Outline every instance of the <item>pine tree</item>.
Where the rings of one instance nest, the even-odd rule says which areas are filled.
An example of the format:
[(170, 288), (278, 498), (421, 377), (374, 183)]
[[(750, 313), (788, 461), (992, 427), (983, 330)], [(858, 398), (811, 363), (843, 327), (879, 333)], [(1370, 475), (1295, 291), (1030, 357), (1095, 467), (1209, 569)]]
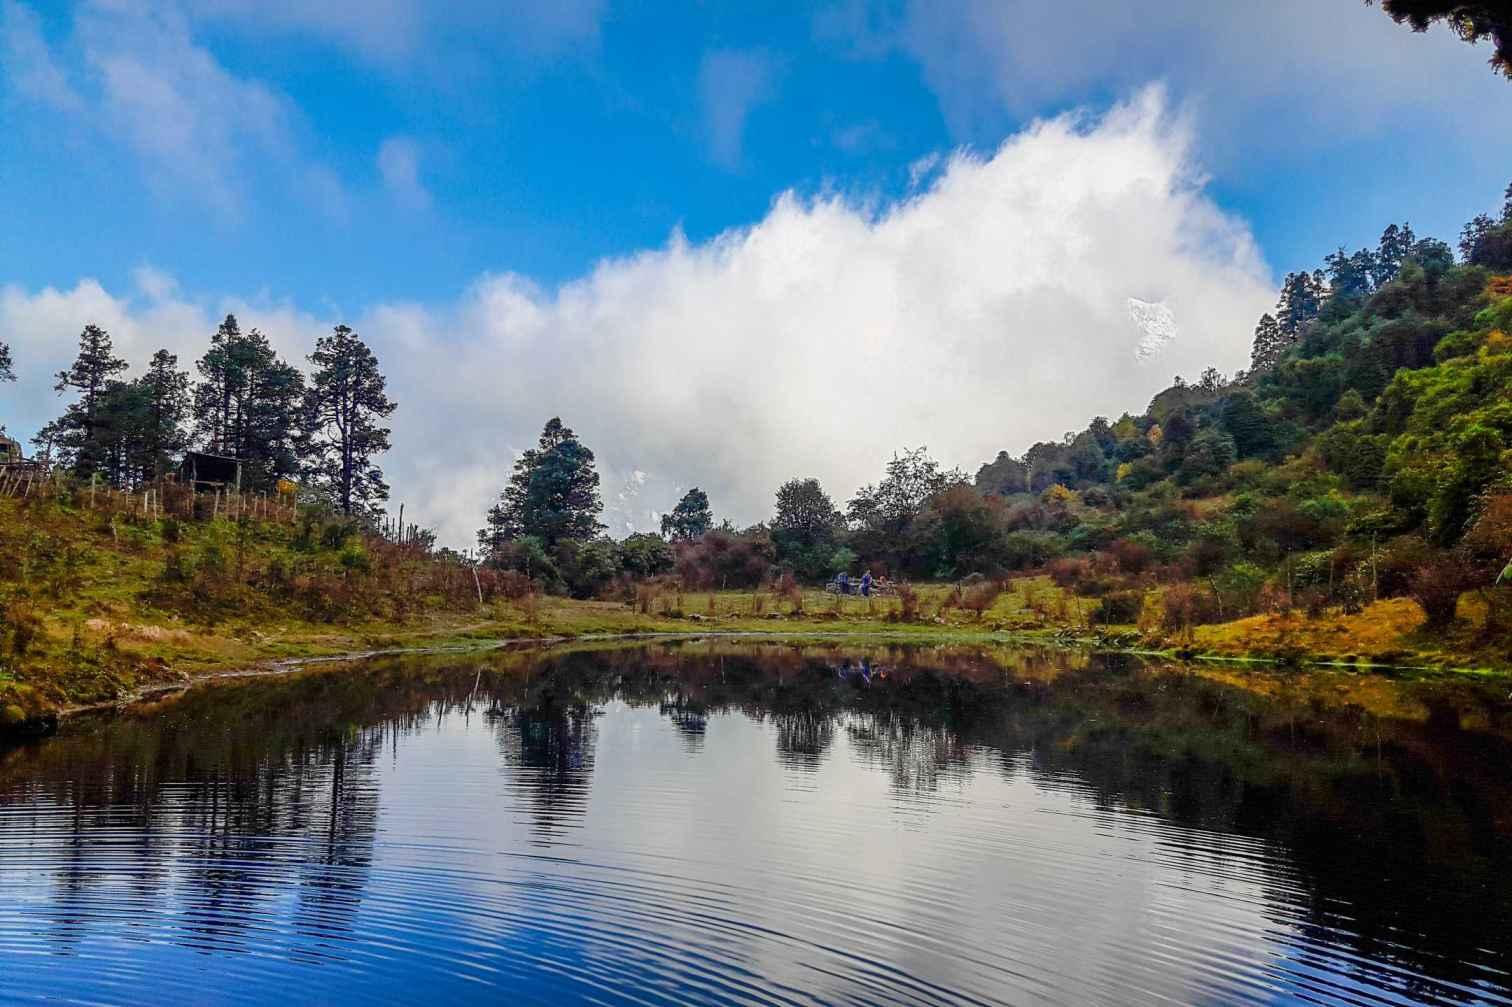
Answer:
[(386, 383), (373, 352), (349, 326), (337, 325), (331, 335), (320, 338), (309, 359), (315, 368), (306, 397), (305, 413), (311, 453), (309, 470), (317, 482), (328, 490), (345, 515), (368, 513), (388, 497), (389, 489), (372, 457), (388, 449), (390, 430), (377, 422), (393, 413), (397, 405), (385, 396)]
[(1375, 286), (1379, 287), (1389, 282), (1397, 275), (1403, 262), (1412, 257), (1417, 240), (1410, 224), (1405, 223), (1400, 226), (1393, 224), (1388, 226), (1381, 236), (1375, 258), (1375, 266), (1372, 276)]
[(165, 473), (172, 462), (172, 456), (182, 452), (188, 445), (188, 436), (185, 427), (190, 411), (189, 377), (187, 373), (177, 369), (177, 357), (161, 348), (152, 358), (146, 374), (135, 383), (140, 400), (134, 463), (143, 480), (150, 480)]
[(1325, 258), (1330, 296), (1359, 300), (1368, 296), (1374, 289), (1373, 275), (1377, 267), (1375, 257), (1368, 249), (1361, 249), (1351, 254), (1341, 247), (1334, 253)]
[[(1457, 0), (1382, 0), (1383, 10), (1399, 24), (1406, 23), (1416, 32), (1423, 32), (1436, 22), (1443, 21), (1450, 30), (1464, 41), (1472, 44), (1489, 37), (1494, 45), (1489, 62), (1495, 71), (1512, 79), (1512, 16), (1503, 0), (1478, 0), (1474, 3)], [(1364, 0), (1368, 6), (1376, 0)]]
[(698, 539), (713, 526), (713, 518), (707, 494), (696, 486), (687, 492), (671, 512), (661, 518), (661, 533), (670, 539), (688, 541)]
[(243, 461), (243, 487), (269, 487), (280, 478), (296, 474), (300, 468), (305, 390), (303, 374), (276, 355), (266, 336), (256, 329), (241, 334), (235, 316), (228, 315), (212, 339), (211, 348), (197, 364), (201, 379), (194, 396), (195, 427), (200, 442), (207, 451)]
[(194, 411), (197, 431), (201, 444), (212, 454), (233, 455), (230, 433), (232, 402), (242, 382), (235, 356), (241, 337), (238, 323), (234, 315), (228, 314), (211, 340), (211, 347), (196, 365), (201, 377), (194, 391)]
[(594, 455), (559, 418), (552, 418), (545, 426), (536, 448), (527, 450), (518, 461), (498, 504), (488, 514), (487, 527), (479, 532), (480, 545), (487, 549), (528, 536), (538, 539), (549, 550), (562, 541), (586, 542), (604, 529), (596, 518), (602, 509)]
[(1277, 305), (1275, 320), (1282, 334), (1293, 343), (1300, 338), (1307, 324), (1317, 317), (1321, 308), (1324, 292), (1322, 272), (1311, 273), (1300, 271), (1288, 274), (1283, 282)]
[(1286, 348), (1291, 344), (1291, 340), (1282, 332), (1276, 318), (1267, 312), (1261, 318), (1255, 329), (1249, 373), (1253, 376), (1257, 376), (1273, 368), (1279, 361)]
[(12, 382), (16, 381), (13, 362), (9, 345), (0, 340), (0, 382)]
[(94, 324), (85, 326), (80, 336), (78, 356), (69, 369), (58, 372), (55, 390), (61, 393), (73, 390), (80, 395), (79, 400), (69, 405), (63, 416), (44, 427), (36, 440), (57, 451), (60, 461), (81, 475), (91, 475), (105, 466), (110, 445), (116, 438), (106, 423), (115, 419), (115, 409), (108, 418), (101, 407), (104, 397), (115, 383), (112, 376), (127, 369), (127, 362), (114, 356), (109, 333)]

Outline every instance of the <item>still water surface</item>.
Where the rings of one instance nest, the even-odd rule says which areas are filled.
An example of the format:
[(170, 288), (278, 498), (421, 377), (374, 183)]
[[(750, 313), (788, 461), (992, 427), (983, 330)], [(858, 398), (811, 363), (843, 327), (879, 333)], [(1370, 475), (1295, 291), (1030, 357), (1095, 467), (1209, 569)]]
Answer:
[(0, 1002), (179, 1003), (417, 1002), (454, 1003), (1512, 1003), (1512, 707), (1504, 684), (1243, 672), (1029, 651), (692, 644), (386, 661), (211, 686), (116, 717), (71, 723), (59, 737), (0, 755)]

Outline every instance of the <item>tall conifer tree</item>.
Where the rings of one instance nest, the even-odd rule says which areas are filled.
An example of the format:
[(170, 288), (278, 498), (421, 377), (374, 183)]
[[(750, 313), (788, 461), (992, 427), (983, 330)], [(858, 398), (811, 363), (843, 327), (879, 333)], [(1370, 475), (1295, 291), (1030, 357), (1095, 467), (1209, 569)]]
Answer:
[(345, 515), (368, 512), (389, 497), (381, 469), (373, 461), (374, 456), (390, 448), (389, 429), (378, 424), (397, 407), (385, 394), (386, 383), (373, 352), (349, 326), (337, 325), (330, 336), (321, 337), (309, 359), (315, 368), (306, 397), (306, 421), (310, 439), (310, 474), (328, 490)]

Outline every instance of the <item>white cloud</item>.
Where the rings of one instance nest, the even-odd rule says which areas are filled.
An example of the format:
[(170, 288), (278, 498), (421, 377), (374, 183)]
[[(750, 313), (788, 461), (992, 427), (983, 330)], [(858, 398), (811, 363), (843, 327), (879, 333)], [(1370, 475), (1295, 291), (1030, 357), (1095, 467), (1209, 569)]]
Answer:
[(1502, 120), (1484, 109), (1505, 105), (1506, 85), (1445, 28), (1416, 35), (1355, 0), (1333, 3), (1299, 0), (1252, 3), (1173, 0), (1157, 4), (1110, 3), (1106, 0), (903, 0), (842, 0), (816, 15), (815, 31), (825, 42), (847, 44), (855, 56), (872, 59), (898, 52), (916, 61), (955, 136), (966, 141), (993, 136), (1011, 119), (1162, 78), (1176, 95), (1201, 109), (1204, 141), (1230, 159), (1241, 149), (1321, 147), (1347, 137), (1419, 127), (1489, 138), (1505, 133)]
[(299, 140), (301, 115), (289, 99), (260, 81), (230, 72), (192, 36), (191, 23), (174, 5), (128, 0), (88, 0), (74, 11), (71, 33), (53, 49), (39, 31), (35, 12), (13, 0), (0, 0), (0, 32), (11, 62), (0, 75), (21, 96), (67, 114), (69, 120), (120, 141), (142, 164), (144, 179), (166, 200), (192, 199), (214, 208), (226, 220), (242, 213), (251, 174), (266, 170), (290, 189), (306, 192), (324, 210), (343, 205), (339, 183), (328, 170), (305, 160)]
[(403, 208), (411, 211), (427, 209), (431, 204), (431, 196), (420, 176), (420, 149), (417, 143), (410, 138), (396, 136), (385, 139), (380, 146), (376, 160), (378, 169), (384, 185), (395, 202)]
[(769, 53), (753, 50), (712, 50), (704, 55), (699, 74), (698, 87), (706, 137), (713, 161), (730, 170), (738, 169), (742, 160), (744, 131), (748, 117), (754, 108), (772, 98), (775, 91), (776, 65)]
[(21, 95), (65, 111), (77, 111), (84, 104), (63, 69), (55, 59), (42, 31), (39, 18), (31, 9), (11, 0), (4, 0), (0, 5), (0, 52), (4, 53), (5, 72)]
[(138, 289), (149, 301), (156, 302), (166, 301), (178, 292), (178, 281), (169, 274), (150, 265), (145, 264), (134, 269), (132, 275)]
[(506, 47), (523, 55), (548, 56), (596, 42), (605, 6), (604, 0), (520, 0), (506, 5), (484, 0), (454, 0), (448, 3), (433, 3), (426, 0), (370, 0), (359, 4), (344, 0), (184, 0), (196, 19), (230, 25), (249, 33), (294, 35), (324, 39), (373, 63), (391, 67), (407, 66), (437, 50), (446, 52), (448, 60), (454, 62), (460, 46)]
[(97, 3), (80, 15), (78, 26), (87, 63), (99, 81), (102, 122), (144, 157), (158, 177), (175, 187), (187, 182), (224, 212), (240, 212), (239, 169), (241, 160), (266, 156), (287, 160), (294, 153), (289, 123), (293, 105), (258, 81), (238, 77), (225, 70), (209, 51), (193, 42), (187, 22), (167, 8), (129, 3)]
[[(332, 321), (353, 323), (379, 353), (400, 408), (386, 470), (410, 514), (437, 525), (448, 542), (466, 544), (520, 449), (532, 444), (546, 418), (558, 414), (598, 453), (607, 498), (625, 488), (624, 508), (605, 517), (617, 532), (673, 505), (676, 486), (703, 486), (718, 515), (743, 523), (768, 517), (773, 489), (787, 477), (816, 474), (839, 500), (874, 478), (895, 449), (925, 442), (944, 462), (972, 468), (997, 453), (1081, 427), (1094, 415), (1140, 409), (1176, 372), (1192, 377), (1211, 364), (1229, 372), (1245, 364), (1253, 321), (1273, 300), (1269, 277), (1245, 226), (1214, 207), (1192, 165), (1190, 131), (1154, 88), (1098, 117), (1071, 116), (1035, 123), (984, 159), (956, 153), (905, 201), (874, 211), (831, 196), (809, 202), (787, 193), (755, 224), (694, 246), (675, 234), (667, 246), (599, 264), (590, 274), (550, 292), (512, 275), (483, 276), (451, 305), (379, 304), (343, 319), (313, 317), (281, 303), (122, 300), (89, 280), (68, 291), (0, 290), (0, 330), (12, 334), (21, 398), (0, 404), (0, 421), (26, 434), (53, 412), (45, 376), (66, 364), (79, 328), (91, 319), (110, 327), (135, 362), (164, 340), (187, 361), (198, 355), (224, 309), (271, 334), (297, 360)], [(1183, 330), (1154, 366), (1133, 366), (1141, 331), (1129, 318), (1129, 297), (1166, 305)]]

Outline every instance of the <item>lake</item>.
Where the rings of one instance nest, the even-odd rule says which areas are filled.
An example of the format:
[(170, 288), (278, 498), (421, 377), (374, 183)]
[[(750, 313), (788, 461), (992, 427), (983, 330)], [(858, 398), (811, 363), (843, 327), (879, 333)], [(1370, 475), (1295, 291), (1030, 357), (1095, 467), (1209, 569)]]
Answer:
[(274, 677), (221, 681), (117, 714), (72, 719), (56, 737), (0, 753), (0, 1002), (160, 1003), (816, 1003), (949, 1004), (1512, 1003), (1512, 703), (1509, 682), (1253, 670), (1033, 649), (706, 642), (379, 659)]

